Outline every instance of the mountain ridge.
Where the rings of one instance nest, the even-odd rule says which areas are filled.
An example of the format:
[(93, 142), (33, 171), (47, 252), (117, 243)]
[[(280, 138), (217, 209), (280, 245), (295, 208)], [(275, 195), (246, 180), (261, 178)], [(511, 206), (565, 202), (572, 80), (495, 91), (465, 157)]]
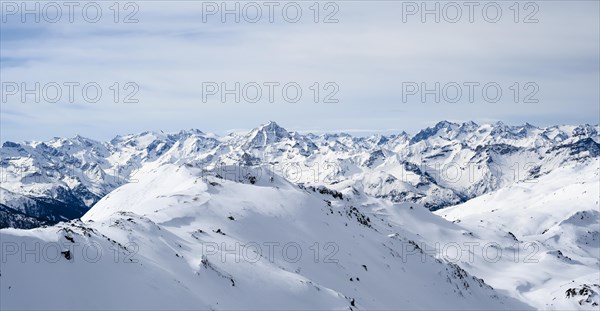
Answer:
[[(290, 132), (272, 120), (244, 134), (232, 134), (218, 136), (194, 129), (169, 133), (148, 131), (137, 134), (119, 135), (107, 142), (100, 142), (77, 135), (72, 138), (55, 138), (44, 142), (38, 141), (15, 143), (6, 140), (0, 149), (2, 188), (23, 198), (16, 199), (0, 198), (1, 203), (28, 216), (54, 223), (59, 219), (72, 219), (73, 214), (63, 214), (61, 210), (72, 209), (84, 212), (106, 194), (134, 178), (135, 173), (147, 165), (155, 166), (167, 163), (187, 163), (191, 165), (210, 167), (216, 165), (240, 164), (249, 166), (269, 163), (279, 168), (284, 175), (302, 175), (292, 178), (296, 182), (327, 186), (334, 184), (356, 187), (350, 180), (360, 180), (367, 194), (390, 199), (395, 202), (410, 202), (421, 203), (433, 210), (456, 204), (532, 175), (529, 170), (535, 170), (537, 175), (550, 171), (558, 156), (566, 162), (598, 157), (599, 126), (583, 125), (565, 125), (540, 128), (527, 123), (520, 126), (508, 126), (501, 122), (479, 125), (474, 122), (457, 123), (442, 121), (411, 136), (405, 132), (388, 135), (377, 134), (365, 137), (357, 137), (343, 133), (315, 135)], [(30, 200), (52, 202), (38, 208), (25, 209), (19, 202)], [(390, 184), (377, 181), (380, 175), (391, 175)], [(10, 220), (0, 221), (0, 227), (6, 227)], [(510, 178), (511, 170), (516, 177)]]

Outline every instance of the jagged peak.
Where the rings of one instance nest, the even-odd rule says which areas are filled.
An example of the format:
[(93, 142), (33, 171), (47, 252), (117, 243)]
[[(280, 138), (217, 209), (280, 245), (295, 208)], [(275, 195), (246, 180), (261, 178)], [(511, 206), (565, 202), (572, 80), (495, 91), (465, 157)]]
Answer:
[(451, 122), (452, 121), (443, 120), (439, 122), (435, 125), (435, 128), (439, 128), (437, 129), (444, 128), (448, 128), (454, 126), (458, 126), (459, 124)]
[(260, 130), (278, 132), (283, 132), (288, 133), (288, 131), (284, 128), (279, 125), (274, 121), (271, 120), (264, 124), (263, 124), (256, 128), (256, 129)]
[(192, 128), (186, 130), (182, 130), (177, 134), (191, 134), (200, 135), (204, 135), (206, 134), (202, 131), (198, 129)]
[(6, 141), (2, 143), (2, 148), (18, 148), (22, 146), (18, 143), (10, 141)]
[(246, 143), (243, 145), (246, 147), (263, 147), (271, 143), (280, 141), (291, 137), (291, 134), (287, 130), (280, 126), (274, 121), (269, 121), (268, 123), (260, 125), (260, 126), (252, 130), (246, 135), (247, 139)]
[(466, 121), (468, 122), (464, 122), (460, 125), (461, 127), (462, 128), (472, 128), (479, 127), (479, 124), (478, 124), (473, 121)]
[(459, 127), (459, 124), (455, 123), (445, 120), (439, 122), (433, 127), (428, 127), (420, 131), (411, 139), (411, 143), (416, 143), (420, 141), (425, 140), (437, 134), (441, 129), (452, 130), (454, 126), (455, 127)]
[(579, 125), (573, 129), (572, 134), (574, 136), (585, 136), (585, 135), (589, 136), (593, 136), (598, 134), (598, 125), (594, 126), (587, 124), (582, 124), (584, 125)]
[(495, 122), (490, 124), (492, 130), (490, 133), (491, 135), (495, 135), (500, 134), (504, 132), (509, 130), (510, 127), (502, 122), (503, 121), (497, 121)]
[(89, 143), (101, 143), (93, 139), (86, 137), (79, 135), (81, 134), (76, 134), (72, 139), (72, 140), (80, 142)]

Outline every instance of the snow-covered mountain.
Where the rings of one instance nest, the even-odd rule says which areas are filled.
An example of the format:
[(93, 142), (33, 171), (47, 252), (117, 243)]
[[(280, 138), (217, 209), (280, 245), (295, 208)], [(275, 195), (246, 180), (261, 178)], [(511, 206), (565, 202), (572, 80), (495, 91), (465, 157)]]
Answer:
[(354, 137), (347, 134), (304, 135), (287, 131), (272, 121), (243, 135), (233, 134), (222, 137), (192, 129), (173, 134), (149, 132), (118, 137), (104, 144), (78, 136), (71, 139), (56, 138), (48, 142), (4, 143), (1, 150), (3, 179), (0, 191), (0, 220), (7, 229), (1, 229), (0, 309), (365, 309), (582, 309), (597, 310), (600, 303), (600, 159), (598, 126), (508, 126), (501, 123), (478, 125), (472, 122), (460, 124), (443, 121), (412, 136), (406, 133), (387, 136)]
[[(585, 307), (598, 310), (600, 287), (599, 283), (600, 259), (600, 158), (591, 163), (580, 163), (558, 168), (539, 179), (518, 183), (478, 197), (460, 205), (434, 212), (478, 235), (479, 240), (498, 241), (498, 237), (504, 235), (506, 240), (511, 240), (505, 245), (521, 245), (524, 249), (520, 255), (534, 260), (523, 260), (515, 263), (511, 251), (493, 264), (473, 266), (470, 271), (479, 275), (491, 276), (487, 279), (499, 289), (514, 290), (526, 300), (533, 301), (538, 308), (564, 310)], [(457, 242), (465, 240), (459, 233), (447, 233), (442, 236), (447, 241)]]
[[(189, 130), (171, 134), (147, 132), (134, 135), (119, 136), (108, 142), (99, 142), (78, 136), (69, 139), (56, 138), (46, 142), (4, 142), (0, 151), (0, 166), (2, 182), (0, 193), (0, 227), (32, 227), (80, 217), (99, 200), (117, 187), (136, 179), (136, 174), (144, 167), (157, 167), (168, 163), (189, 165), (209, 169), (225, 165), (267, 165), (274, 172), (294, 183), (332, 188), (338, 191), (351, 191), (396, 202), (420, 203), (432, 210), (454, 205), (521, 180), (534, 179), (566, 164), (598, 157), (600, 153), (598, 126), (555, 126), (540, 128), (527, 124), (520, 126), (508, 126), (501, 123), (478, 125), (472, 122), (460, 124), (443, 121), (412, 136), (405, 133), (386, 136), (355, 137), (345, 134), (303, 135), (285, 130), (273, 121), (251, 130), (247, 135), (232, 134), (220, 137), (197, 130)], [(233, 177), (237, 172), (224, 172)]]
[[(241, 182), (222, 179), (216, 171), (211, 177), (196, 168), (167, 164), (140, 173), (139, 182), (120, 187), (101, 200), (80, 220), (71, 221), (52, 227), (24, 230), (6, 229), (1, 231), (3, 243), (34, 250), (37, 245), (60, 245), (66, 248), (45, 252), (41, 260), (22, 260), (11, 251), (4, 254), (8, 258), (2, 265), (1, 309), (228, 309), (416, 309), (522, 309), (530, 306), (495, 290), (482, 280), (470, 274), (457, 265), (428, 254), (419, 254), (420, 246), (381, 211), (381, 207), (370, 204), (358, 205), (339, 196), (301, 188), (275, 175), (268, 181)], [(414, 222), (425, 213), (435, 222), (446, 222), (419, 206), (385, 203), (388, 208), (414, 214)], [(260, 168), (261, 174), (270, 175), (267, 168)]]

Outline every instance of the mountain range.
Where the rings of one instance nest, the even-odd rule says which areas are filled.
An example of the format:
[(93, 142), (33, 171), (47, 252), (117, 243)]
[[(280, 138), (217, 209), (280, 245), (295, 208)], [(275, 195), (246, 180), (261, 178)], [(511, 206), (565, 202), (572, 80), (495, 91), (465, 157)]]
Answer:
[(387, 136), (354, 137), (345, 133), (317, 135), (289, 132), (274, 122), (262, 125), (245, 134), (232, 134), (220, 137), (197, 130), (188, 130), (177, 133), (147, 132), (116, 137), (108, 142), (100, 142), (79, 136), (71, 138), (57, 138), (44, 142), (4, 142), (0, 150), (2, 185), (0, 189), (0, 227), (27, 228), (79, 218), (97, 202), (114, 189), (135, 179), (135, 175), (146, 166), (155, 167), (168, 163), (190, 165), (213, 171), (220, 166), (236, 164), (245, 167), (268, 164), (274, 172), (295, 183), (326, 187), (341, 191), (352, 189), (373, 197), (387, 199), (393, 202), (408, 202), (419, 203), (432, 210), (454, 205), (519, 181), (536, 178), (551, 171), (556, 167), (596, 157), (600, 154), (597, 125), (536, 127), (532, 125), (508, 126), (501, 123), (478, 125), (472, 122), (460, 124), (442, 121), (411, 136), (404, 132)]
[(216, 135), (190, 129), (176, 133), (148, 132), (117, 137), (106, 143), (81, 137), (57, 138), (44, 142), (4, 142), (0, 150), (2, 175), (0, 198), (0, 235), (3, 245), (0, 292), (2, 309), (485, 309), (598, 309), (600, 298), (600, 203), (600, 129), (598, 125), (564, 125), (541, 128), (528, 124), (520, 125), (440, 122), (413, 135), (405, 133), (359, 137), (343, 133), (315, 135), (288, 131), (272, 121), (243, 134)]

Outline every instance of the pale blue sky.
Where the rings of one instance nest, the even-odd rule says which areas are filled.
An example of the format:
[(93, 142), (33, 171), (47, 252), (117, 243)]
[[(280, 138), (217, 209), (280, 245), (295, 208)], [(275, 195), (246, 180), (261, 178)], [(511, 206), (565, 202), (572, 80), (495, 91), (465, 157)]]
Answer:
[[(43, 140), (56, 136), (80, 135), (105, 140), (117, 135), (152, 130), (174, 131), (191, 128), (223, 134), (233, 130), (249, 129), (272, 119), (289, 130), (368, 132), (388, 133), (403, 130), (413, 133), (440, 120), (488, 122), (500, 120), (510, 124), (532, 123), (538, 125), (587, 123), (597, 124), (600, 118), (599, 67), (600, 10), (598, 1), (538, 1), (537, 24), (515, 23), (510, 8), (513, 2), (500, 2), (504, 14), (498, 23), (485, 22), (477, 9), (471, 24), (464, 15), (458, 23), (432, 22), (421, 23), (419, 18), (411, 16), (403, 23), (401, 2), (367, 1), (336, 2), (338, 23), (314, 23), (309, 6), (314, 2), (300, 2), (304, 13), (299, 23), (288, 23), (276, 12), (274, 24), (264, 16), (258, 23), (221, 22), (218, 17), (209, 16), (207, 24), (202, 21), (202, 4), (188, 1), (138, 1), (137, 24), (114, 23), (110, 2), (101, 2), (104, 14), (98, 23), (88, 23), (77, 17), (75, 23), (68, 23), (66, 15), (56, 24), (41, 21), (22, 23), (19, 15), (7, 15), (1, 24), (0, 66), (2, 83), (34, 83), (95, 82), (102, 86), (103, 96), (96, 104), (83, 100), (34, 103), (31, 95), (26, 103), (17, 96), (7, 96), (0, 109), (0, 140)], [(263, 100), (256, 103), (213, 100), (202, 102), (202, 82), (250, 82), (298, 82), (303, 90), (302, 100), (290, 104), (277, 95), (273, 103)], [(499, 83), (504, 93), (499, 103), (489, 103), (476, 96), (475, 102), (435, 103), (431, 98), (424, 103), (415, 96), (402, 100), (402, 82), (450, 83), (457, 82)], [(114, 103), (109, 88), (117, 80), (122, 85), (131, 81), (139, 85), (138, 103)], [(538, 103), (514, 103), (509, 87), (515, 83), (536, 82)], [(321, 90), (319, 103), (314, 103), (309, 87), (315, 82), (335, 82), (339, 87), (335, 103), (322, 103), (326, 90)], [(531, 89), (518, 94), (523, 98)], [(529, 12), (523, 9), (521, 19)], [(131, 89), (118, 94), (122, 97)]]

